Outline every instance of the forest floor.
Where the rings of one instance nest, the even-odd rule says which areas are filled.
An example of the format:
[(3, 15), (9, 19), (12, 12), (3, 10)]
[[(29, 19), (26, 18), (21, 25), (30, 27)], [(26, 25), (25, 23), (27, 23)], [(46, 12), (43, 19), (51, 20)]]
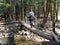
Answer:
[[(5, 26), (4, 27), (3, 26), (2, 27), (0, 26), (0, 29), (2, 29), (0, 30), (1, 33), (0, 33), (0, 37), (4, 37), (2, 36), (2, 32), (4, 32), (3, 35), (6, 34), (7, 35), (6, 31), (4, 32), (4, 28), (5, 28)], [(32, 39), (35, 38), (34, 40), (36, 39), (36, 41), (38, 40), (38, 41), (41, 41), (41, 40), (44, 41), (45, 39), (41, 37), (41, 38), (38, 37), (37, 39), (36, 35)], [(60, 35), (60, 28), (56, 28), (56, 31)], [(50, 24), (51, 22), (49, 22), (49, 24), (47, 23), (47, 25), (52, 25)], [(58, 20), (60, 20), (60, 16), (58, 17)], [(60, 22), (57, 25), (59, 25), (60, 26)], [(47, 28), (44, 29), (49, 30)], [(7, 29), (8, 29), (8, 26)], [(1, 31), (2, 30), (2, 32)], [(42, 39), (40, 40), (40, 39)], [(0, 24), (1, 24), (1, 23)], [(51, 29), (51, 28), (50, 28)], [(48, 31), (47, 31), (48, 32)]]

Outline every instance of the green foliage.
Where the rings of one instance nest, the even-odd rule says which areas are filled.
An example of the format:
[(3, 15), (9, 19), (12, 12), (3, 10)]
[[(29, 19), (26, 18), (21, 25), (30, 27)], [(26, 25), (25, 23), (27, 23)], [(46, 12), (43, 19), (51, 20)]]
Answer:
[(8, 12), (8, 9), (12, 6), (10, 4), (0, 3), (0, 14), (3, 14)]
[[(3, 7), (3, 8), (0, 9), (0, 14), (3, 13), (1, 14), (7, 13), (11, 14), (14, 15), (12, 14), (18, 15), (16, 16), (17, 18), (19, 14), (20, 15), (23, 15), (20, 17), (24, 18), (22, 17), (27, 15), (27, 14), (31, 9), (32, 7), (32, 10), (36, 13), (34, 14), (38, 15), (39, 18), (39, 15), (44, 13), (44, 7), (45, 9), (44, 4), (45, 0), (4, 0), (0, 2), (3, 2), (3, 4), (0, 4), (1, 5), (3, 6), (1, 6), (0, 7), (4, 6)], [(50, 0), (51, 1), (52, 1), (52, 3), (56, 0)], [(60, 0), (58, 0), (56, 1), (60, 2)], [(9, 11), (10, 11), (10, 12), (9, 13)]]

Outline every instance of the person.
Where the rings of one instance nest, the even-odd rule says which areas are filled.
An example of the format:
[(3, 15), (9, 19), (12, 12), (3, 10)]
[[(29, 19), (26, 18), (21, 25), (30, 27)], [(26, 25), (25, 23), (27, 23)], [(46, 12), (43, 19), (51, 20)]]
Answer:
[(29, 13), (28, 19), (29, 18), (31, 29), (34, 25), (34, 13), (35, 12), (31, 11)]

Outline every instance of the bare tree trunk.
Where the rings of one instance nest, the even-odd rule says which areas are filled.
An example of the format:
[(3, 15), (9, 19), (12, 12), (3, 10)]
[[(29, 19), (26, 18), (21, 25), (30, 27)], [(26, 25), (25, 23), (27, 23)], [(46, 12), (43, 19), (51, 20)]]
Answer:
[(40, 16), (40, 12), (39, 8), (40, 8), (38, 3), (38, 7), (36, 8), (38, 8), (37, 15), (38, 19)]
[(52, 8), (53, 10), (52, 5), (51, 3), (50, 13), (51, 17), (51, 21), (53, 17), (53, 12)]
[(53, 23), (52, 22), (53, 25), (53, 32), (56, 33), (55, 30), (55, 16), (53, 16), (53, 21), (52, 19)]
[(52, 19), (53, 25), (53, 31), (56, 35), (55, 29), (55, 25), (56, 19), (55, 20), (56, 16), (55, 18), (56, 14), (56, 0), (54, 0), (53, 7), (54, 5), (53, 10), (53, 21)]
[(23, 0), (21, 0), (21, 20), (24, 20), (24, 9), (22, 3), (23, 5)]
[(25, 16), (26, 18), (26, 1), (24, 1), (24, 19), (26, 22)]
[(56, 1), (56, 22), (58, 19), (58, 13), (59, 7), (57, 3), (57, 0)]
[(44, 12), (44, 16), (42, 25), (41, 26), (43, 29), (44, 27), (44, 26), (47, 21), (47, 20), (49, 13), (49, 0), (44, 0), (46, 1), (45, 4), (46, 8)]

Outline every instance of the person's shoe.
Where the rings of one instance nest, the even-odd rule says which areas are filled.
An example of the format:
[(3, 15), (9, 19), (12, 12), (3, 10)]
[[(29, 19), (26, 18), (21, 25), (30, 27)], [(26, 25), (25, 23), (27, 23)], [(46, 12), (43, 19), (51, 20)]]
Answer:
[(29, 26), (32, 28), (34, 26)]

